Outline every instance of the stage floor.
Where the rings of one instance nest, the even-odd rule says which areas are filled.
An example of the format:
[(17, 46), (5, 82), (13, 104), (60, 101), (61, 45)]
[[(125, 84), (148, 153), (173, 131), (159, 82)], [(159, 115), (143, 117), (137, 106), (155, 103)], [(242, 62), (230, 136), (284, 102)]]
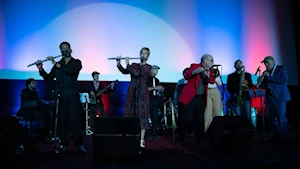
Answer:
[[(92, 136), (84, 136), (84, 144), (87, 149), (88, 153), (82, 154), (77, 153), (77, 148), (71, 143), (68, 148), (69, 152), (67, 153), (51, 154), (42, 159), (37, 158), (33, 160), (29, 159), (21, 160), (13, 162), (14, 167), (24, 168), (41, 169), (56, 168), (54, 169), (83, 168), (156, 168), (207, 168), (225, 169), (256, 168), (264, 168), (268, 167), (277, 168), (297, 168), (298, 161), (300, 158), (300, 145), (298, 141), (291, 144), (275, 144), (272, 142), (265, 142), (260, 141), (261, 133), (256, 134), (257, 141), (250, 147), (249, 152), (241, 156), (236, 156), (210, 157), (198, 154), (196, 148), (196, 143), (195, 138), (187, 138), (184, 146), (175, 145), (175, 151), (172, 151), (173, 146), (171, 133), (167, 133), (160, 139), (147, 140), (146, 145), (146, 150), (137, 158), (124, 158), (116, 162), (116, 164), (100, 162), (95, 162), (93, 159), (93, 141)], [(39, 143), (35, 147), (39, 150), (39, 158), (46, 153), (51, 146), (51, 144)]]

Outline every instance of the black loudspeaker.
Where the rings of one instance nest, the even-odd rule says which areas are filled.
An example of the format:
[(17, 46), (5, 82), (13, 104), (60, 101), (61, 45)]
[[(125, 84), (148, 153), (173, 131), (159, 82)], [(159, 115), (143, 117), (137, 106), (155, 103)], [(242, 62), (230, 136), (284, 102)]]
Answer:
[(94, 161), (116, 161), (122, 158), (127, 157), (133, 157), (139, 154), (140, 148), (140, 118), (110, 117), (100, 117), (95, 119), (95, 127), (93, 136), (94, 152)]
[(0, 153), (2, 157), (5, 156), (11, 156), (15, 155), (16, 151), (16, 149), (22, 144), (24, 147), (28, 143), (28, 139), (27, 134), (25, 130), (19, 122), (15, 117), (0, 117), (0, 149), (1, 149)]
[(241, 155), (247, 152), (250, 147), (253, 143), (256, 130), (252, 124), (249, 119), (244, 116), (219, 116), (214, 118), (209, 128), (205, 134), (204, 134), (203, 138), (200, 142), (198, 147), (198, 151), (200, 154), (207, 155)]

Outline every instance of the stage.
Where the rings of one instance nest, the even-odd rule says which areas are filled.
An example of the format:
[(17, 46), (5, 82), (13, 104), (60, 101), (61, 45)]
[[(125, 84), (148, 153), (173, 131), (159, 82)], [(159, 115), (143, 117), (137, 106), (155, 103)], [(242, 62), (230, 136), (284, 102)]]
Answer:
[[(197, 152), (195, 138), (187, 137), (184, 146), (175, 145), (175, 151), (173, 151), (172, 137), (172, 133), (165, 133), (161, 139), (152, 139), (146, 141), (146, 149), (138, 156), (129, 157), (129, 156), (121, 158), (114, 163), (111, 161), (101, 161), (101, 159), (93, 159), (93, 136), (84, 136), (84, 144), (87, 149), (88, 153), (84, 154), (77, 153), (77, 148), (72, 144), (69, 145), (68, 152), (56, 154), (52, 153), (46, 156), (44, 156), (48, 151), (52, 144), (38, 143), (35, 146), (39, 153), (36, 157), (27, 155), (27, 158), (19, 158), (12, 163), (14, 167), (38, 169), (54, 168), (56, 169), (65, 168), (200, 168), (198, 167), (205, 168), (229, 169), (238, 168), (264, 168), (268, 167), (277, 168), (297, 168), (298, 161), (300, 158), (300, 144), (299, 140), (283, 144), (284, 143), (277, 144), (274, 142), (262, 142), (262, 133), (260, 132), (255, 135), (255, 140), (248, 152), (243, 155), (233, 156), (229, 155), (221, 157), (222, 156), (207, 156)], [(291, 137), (295, 137), (297, 133), (291, 131)]]

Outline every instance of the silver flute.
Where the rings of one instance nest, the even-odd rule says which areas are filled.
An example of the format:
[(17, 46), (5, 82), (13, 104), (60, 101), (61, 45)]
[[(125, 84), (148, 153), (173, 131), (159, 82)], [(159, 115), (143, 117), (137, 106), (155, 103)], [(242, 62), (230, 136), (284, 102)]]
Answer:
[[(108, 58), (108, 60), (115, 60), (120, 59), (121, 60), (126, 58), (124, 57), (120, 58)], [(142, 59), (140, 58), (133, 58), (129, 57), (129, 59)]]
[[(27, 67), (28, 67), (42, 63), (47, 61), (51, 59), (46, 58), (48, 59), (46, 59), (37, 61), (28, 65)], [(62, 57), (62, 55), (60, 55), (52, 57), (55, 59), (55, 58)]]

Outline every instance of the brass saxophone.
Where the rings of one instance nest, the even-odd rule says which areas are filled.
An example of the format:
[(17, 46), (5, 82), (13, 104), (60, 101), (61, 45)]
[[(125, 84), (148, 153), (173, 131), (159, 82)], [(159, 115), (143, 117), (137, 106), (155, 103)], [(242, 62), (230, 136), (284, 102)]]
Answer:
[(213, 75), (215, 78), (219, 76), (220, 74), (220, 70), (219, 72), (218, 68), (214, 68), (213, 66), (212, 71), (213, 69)]
[[(167, 129), (170, 128), (174, 129), (178, 128), (177, 123), (176, 125), (176, 121), (175, 108), (173, 102), (172, 103), (171, 98), (169, 98), (169, 100), (164, 103), (164, 111), (165, 125)], [(168, 124), (167, 114), (168, 115), (169, 115), (168, 111), (172, 111), (171, 112), (172, 123), (170, 127)], [(167, 108), (167, 106), (170, 106), (170, 109)]]
[(248, 86), (244, 84), (245, 78), (245, 69), (246, 68), (242, 67), (241, 75), (240, 76), (239, 91), (237, 100), (237, 104), (239, 105), (243, 105), (242, 92), (244, 91), (248, 91), (249, 89), (249, 87)]

